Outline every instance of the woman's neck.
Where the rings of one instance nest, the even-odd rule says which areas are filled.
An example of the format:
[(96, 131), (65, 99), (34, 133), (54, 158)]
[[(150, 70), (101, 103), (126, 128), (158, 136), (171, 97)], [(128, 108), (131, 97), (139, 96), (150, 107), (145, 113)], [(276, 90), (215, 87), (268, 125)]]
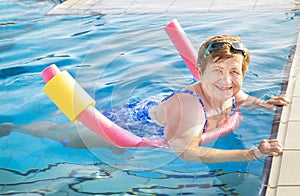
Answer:
[(204, 87), (202, 83), (198, 82), (192, 85), (187, 88), (188, 90), (192, 90), (194, 92), (200, 97), (204, 104), (206, 110), (208, 114), (208, 116), (213, 116), (218, 115), (226, 111), (228, 108), (232, 107), (232, 99), (225, 100), (223, 101), (213, 97), (211, 95), (209, 92), (209, 90)]

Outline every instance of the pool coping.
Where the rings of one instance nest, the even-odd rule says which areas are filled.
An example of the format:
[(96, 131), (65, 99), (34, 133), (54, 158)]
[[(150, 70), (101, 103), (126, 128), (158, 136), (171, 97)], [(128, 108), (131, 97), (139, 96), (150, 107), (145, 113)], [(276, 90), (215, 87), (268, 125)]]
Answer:
[(67, 0), (60, 4), (58, 4), (47, 13), (50, 15), (70, 15), (74, 14), (78, 15), (93, 14), (128, 14), (159, 13), (164, 14), (179, 13), (202, 12), (208, 13), (210, 12), (229, 11), (227, 12), (236, 11), (278, 11), (287, 10), (289, 11), (297, 9), (300, 3), (300, 0), (276, 0), (276, 4), (273, 0), (249, 0), (245, 1), (233, 0), (204, 0), (200, 1), (188, 0), (152, 0), (150, 4), (147, 0), (119, 0), (118, 2), (111, 0)]
[[(290, 54), (285, 65), (283, 77), (282, 81), (281, 94), (288, 94), (291, 96), (293, 96), (292, 92), (291, 92), (287, 92), (289, 81), (289, 77), (291, 73), (291, 67), (292, 67), (296, 51), (297, 43), (296, 44), (292, 45), (290, 50)], [(274, 174), (270, 176), (273, 158), (269, 157), (265, 158), (264, 167), (262, 178), (262, 184), (261, 188), (260, 195), (265, 195), (268, 187), (272, 187), (271, 184), (269, 186), (269, 179), (273, 180), (274, 176)], [(282, 126), (280, 127), (284, 126), (280, 123), (284, 123), (281, 119), (282, 115), (286, 115), (282, 113), (282, 112), (288, 108), (282, 107), (278, 107), (276, 110), (273, 121), (272, 126), (271, 135), (270, 133), (270, 138), (276, 138), (280, 137), (279, 141), (280, 139), (281, 143), (284, 139), (281, 133), (278, 133), (279, 127)], [(289, 91), (292, 89), (290, 88), (289, 87)], [(297, 42), (297, 40), (293, 41)], [(274, 169), (273, 172), (271, 173), (274, 173)], [(288, 98), (291, 99), (291, 97)]]
[(278, 127), (277, 137), (283, 146), (283, 152), (282, 156), (272, 158), (269, 176), (268, 183), (263, 185), (265, 190), (261, 192), (268, 196), (279, 195), (295, 195), (300, 193), (300, 173), (298, 168), (296, 167), (300, 165), (300, 146), (298, 138), (300, 137), (300, 133), (298, 130), (300, 127), (300, 111), (298, 110), (300, 107), (300, 79), (298, 76), (300, 69), (300, 34), (298, 34), (297, 44), (296, 45), (294, 51), (293, 59), (291, 64), (287, 87), (286, 88), (286, 94), (289, 99), (293, 102), (288, 106), (283, 107)]

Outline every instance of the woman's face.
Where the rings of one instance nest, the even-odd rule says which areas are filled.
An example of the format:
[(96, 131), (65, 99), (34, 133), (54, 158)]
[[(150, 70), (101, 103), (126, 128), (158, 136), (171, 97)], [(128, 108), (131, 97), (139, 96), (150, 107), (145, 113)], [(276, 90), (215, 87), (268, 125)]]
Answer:
[(222, 101), (226, 101), (227, 99), (231, 98), (239, 92), (242, 86), (243, 79), (242, 68), (243, 56), (239, 55), (228, 59), (218, 61), (214, 63), (208, 64), (202, 75), (203, 88), (207, 88), (206, 91), (210, 92), (211, 96), (215, 99)]

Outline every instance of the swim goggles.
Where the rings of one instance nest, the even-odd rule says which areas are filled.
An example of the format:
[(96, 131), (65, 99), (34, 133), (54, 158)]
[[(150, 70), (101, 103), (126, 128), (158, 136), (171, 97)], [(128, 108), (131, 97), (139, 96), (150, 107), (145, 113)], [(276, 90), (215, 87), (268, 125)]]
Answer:
[(245, 45), (239, 42), (211, 42), (207, 47), (205, 51), (204, 58), (205, 59), (211, 52), (216, 51), (217, 51), (223, 48), (225, 44), (231, 45), (230, 46), (231, 52), (241, 52), (245, 59), (247, 58), (246, 49)]

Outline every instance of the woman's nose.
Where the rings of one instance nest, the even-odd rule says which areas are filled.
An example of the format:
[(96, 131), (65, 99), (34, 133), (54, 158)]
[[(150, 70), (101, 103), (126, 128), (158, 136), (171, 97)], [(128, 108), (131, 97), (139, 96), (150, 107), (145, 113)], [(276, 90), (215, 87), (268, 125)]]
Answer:
[(224, 83), (225, 84), (231, 84), (232, 81), (231, 76), (229, 72), (223, 72), (222, 75), (222, 80)]

